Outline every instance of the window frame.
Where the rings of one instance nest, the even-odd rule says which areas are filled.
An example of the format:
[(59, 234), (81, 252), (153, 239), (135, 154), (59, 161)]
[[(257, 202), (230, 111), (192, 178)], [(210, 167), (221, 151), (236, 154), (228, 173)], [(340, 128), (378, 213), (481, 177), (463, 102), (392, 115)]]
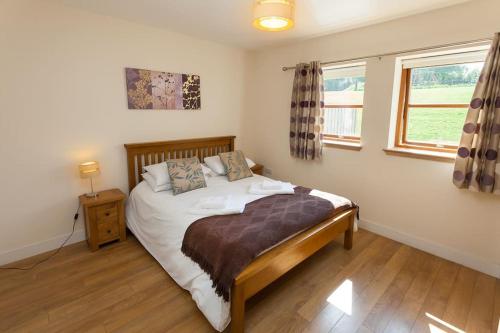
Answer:
[[(469, 104), (411, 104), (410, 101), (411, 75), (412, 68), (402, 68), (401, 80), (398, 105), (397, 120), (394, 145), (396, 148), (409, 149), (447, 153), (457, 153), (458, 145), (443, 144), (426, 142), (411, 141), (407, 139), (408, 117), (408, 110), (411, 108), (432, 108), (445, 110), (451, 108), (469, 108)], [(435, 66), (423, 66), (426, 67), (437, 67)]]
[[(361, 144), (361, 136), (344, 136), (331, 133), (323, 133), (323, 141), (333, 141), (341, 143), (355, 144), (357, 145)], [(364, 110), (364, 96), (365, 90), (363, 90), (363, 104), (326, 104), (326, 100), (325, 102), (324, 109), (338, 109), (342, 108), (361, 109), (362, 113)], [(356, 63), (347, 64), (336, 67), (337, 66), (325, 68), (324, 67), (323, 71), (333, 70), (331, 71), (353, 68), (362, 67), (364, 75), (362, 76), (366, 79), (366, 62), (360, 62)], [(351, 77), (349, 76), (343, 76), (346, 77)]]

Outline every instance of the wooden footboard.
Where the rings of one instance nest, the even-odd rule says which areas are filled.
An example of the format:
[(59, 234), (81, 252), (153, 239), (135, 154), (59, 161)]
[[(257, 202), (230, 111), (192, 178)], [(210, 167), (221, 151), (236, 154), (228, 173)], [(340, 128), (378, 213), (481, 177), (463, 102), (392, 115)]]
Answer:
[(354, 220), (356, 209), (351, 209), (341, 213), (302, 233), (286, 241), (259, 257), (248, 266), (245, 270), (236, 277), (231, 294), (231, 333), (239, 333), (244, 331), (244, 323), (245, 301), (306, 259), (332, 241), (339, 235), (344, 233), (344, 248), (348, 250), (352, 248)]

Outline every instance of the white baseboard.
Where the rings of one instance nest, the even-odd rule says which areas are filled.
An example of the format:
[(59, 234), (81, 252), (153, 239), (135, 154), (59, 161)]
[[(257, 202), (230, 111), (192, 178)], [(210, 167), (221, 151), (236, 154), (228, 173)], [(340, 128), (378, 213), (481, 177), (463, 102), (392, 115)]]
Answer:
[[(42, 253), (53, 250), (59, 247), (69, 235), (69, 234), (62, 235), (43, 241), (12, 250), (6, 252), (0, 253), (0, 265), (4, 265), (26, 258)], [(84, 229), (77, 229), (71, 238), (66, 244), (67, 245), (82, 241), (86, 239)]]
[(498, 278), (500, 277), (500, 264), (486, 261), (481, 258), (474, 256), (454, 248), (447, 247), (397, 230), (374, 222), (363, 219), (359, 221), (359, 227), (402, 243), (443, 258)]

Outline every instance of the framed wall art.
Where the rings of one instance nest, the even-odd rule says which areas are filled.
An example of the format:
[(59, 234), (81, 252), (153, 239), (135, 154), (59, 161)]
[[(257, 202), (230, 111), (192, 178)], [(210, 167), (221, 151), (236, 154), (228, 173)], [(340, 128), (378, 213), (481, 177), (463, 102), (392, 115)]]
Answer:
[(126, 83), (127, 89), (128, 109), (172, 110), (199, 110), (201, 106), (200, 81), (200, 76), (192, 74), (182, 74), (131, 68), (126, 68)]

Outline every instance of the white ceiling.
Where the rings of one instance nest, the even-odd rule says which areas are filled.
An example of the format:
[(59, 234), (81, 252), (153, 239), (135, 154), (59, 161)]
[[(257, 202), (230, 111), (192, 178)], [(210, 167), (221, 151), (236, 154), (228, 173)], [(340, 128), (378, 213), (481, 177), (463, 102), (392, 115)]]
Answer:
[(257, 48), (278, 43), (283, 43), (298, 39), (303, 39), (368, 25), (461, 3), (470, 0), (296, 0), (296, 24), (292, 30), (281, 32), (265, 32), (256, 30), (252, 26), (252, 0), (70, 0), (62, 0), (66, 4), (99, 13), (183, 33), (188, 35), (232, 45), (248, 48)]

